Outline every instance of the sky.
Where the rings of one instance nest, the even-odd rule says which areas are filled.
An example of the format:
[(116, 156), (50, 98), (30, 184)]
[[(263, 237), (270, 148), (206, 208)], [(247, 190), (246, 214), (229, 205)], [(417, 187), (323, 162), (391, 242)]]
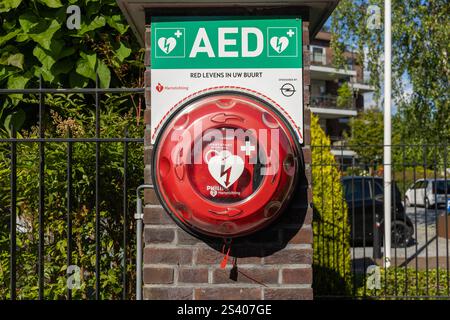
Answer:
[[(410, 97), (413, 91), (413, 88), (409, 77), (407, 73), (405, 73), (402, 77), (403, 89), (402, 87), (403, 94), (403, 98), (406, 100)], [(373, 98), (374, 94), (372, 93), (365, 93), (364, 96), (364, 105), (366, 109), (376, 105), (376, 103)], [(393, 103), (391, 111), (392, 115), (397, 113), (397, 106), (393, 100)], [(380, 99), (379, 104), (378, 102), (378, 106), (382, 111), (384, 108), (383, 103), (383, 99)], [(381, 93), (383, 96), (384, 85), (382, 81), (381, 86)]]

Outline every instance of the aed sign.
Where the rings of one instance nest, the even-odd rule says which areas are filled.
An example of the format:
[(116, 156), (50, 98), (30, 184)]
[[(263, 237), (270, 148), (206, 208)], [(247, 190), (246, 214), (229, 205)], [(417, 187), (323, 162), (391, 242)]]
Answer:
[(203, 17), (199, 18), (151, 17), (151, 67), (152, 143), (154, 141), (162, 124), (168, 117), (185, 100), (199, 92), (220, 88), (232, 90), (245, 90), (273, 103), (286, 118), (294, 130), (300, 143), (303, 143), (303, 93), (302, 70), (302, 21), (298, 18), (277, 18)]

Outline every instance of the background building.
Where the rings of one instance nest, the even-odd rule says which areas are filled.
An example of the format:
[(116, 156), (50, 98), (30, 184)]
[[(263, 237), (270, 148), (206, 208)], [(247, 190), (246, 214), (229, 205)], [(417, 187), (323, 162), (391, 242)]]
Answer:
[[(330, 46), (331, 38), (331, 32), (319, 31), (315, 38), (311, 40), (310, 48), (311, 74), (311, 111), (319, 117), (319, 123), (326, 133), (330, 138), (333, 147), (332, 151), (338, 160), (350, 165), (352, 157), (356, 156), (355, 152), (345, 146), (344, 132), (350, 133), (348, 122), (352, 117), (356, 117), (358, 113), (364, 110), (364, 94), (374, 91), (372, 86), (368, 85), (369, 75), (357, 61), (357, 54), (348, 49), (343, 53), (346, 60), (345, 68), (336, 68), (333, 64), (333, 51)], [(343, 86), (348, 86), (349, 90), (347, 93), (351, 96), (347, 99), (342, 95), (341, 99), (338, 99), (338, 89)], [(341, 91), (345, 91), (344, 87)]]

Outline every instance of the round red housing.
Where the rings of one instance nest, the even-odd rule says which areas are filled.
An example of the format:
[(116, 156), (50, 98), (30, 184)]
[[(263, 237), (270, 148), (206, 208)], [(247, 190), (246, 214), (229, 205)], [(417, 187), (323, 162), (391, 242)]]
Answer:
[(154, 148), (153, 169), (152, 173), (156, 192), (164, 208), (180, 226), (191, 233), (228, 238), (246, 235), (261, 229), (278, 217), (291, 197), (296, 184), (299, 167), (299, 149), (296, 138), (291, 128), (278, 110), (263, 99), (240, 92), (226, 92), (222, 91), (199, 95), (180, 106), (166, 121), (157, 138)]

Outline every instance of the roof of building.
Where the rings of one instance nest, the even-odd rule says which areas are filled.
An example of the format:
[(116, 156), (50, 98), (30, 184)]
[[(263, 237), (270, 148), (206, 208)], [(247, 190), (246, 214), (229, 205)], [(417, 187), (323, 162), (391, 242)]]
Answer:
[(319, 40), (327, 41), (331, 41), (331, 32), (320, 30), (316, 35), (314, 39)]
[(209, 7), (222, 8), (241, 8), (250, 7), (265, 8), (302, 7), (308, 10), (310, 26), (310, 35), (312, 39), (319, 31), (340, 0), (280, 0), (276, 1), (262, 0), (244, 0), (240, 1), (234, 0), (223, 0), (219, 1), (197, 0), (192, 1), (174, 0), (116, 0), (141, 45), (144, 45), (145, 21), (145, 10), (164, 8), (205, 8)]

